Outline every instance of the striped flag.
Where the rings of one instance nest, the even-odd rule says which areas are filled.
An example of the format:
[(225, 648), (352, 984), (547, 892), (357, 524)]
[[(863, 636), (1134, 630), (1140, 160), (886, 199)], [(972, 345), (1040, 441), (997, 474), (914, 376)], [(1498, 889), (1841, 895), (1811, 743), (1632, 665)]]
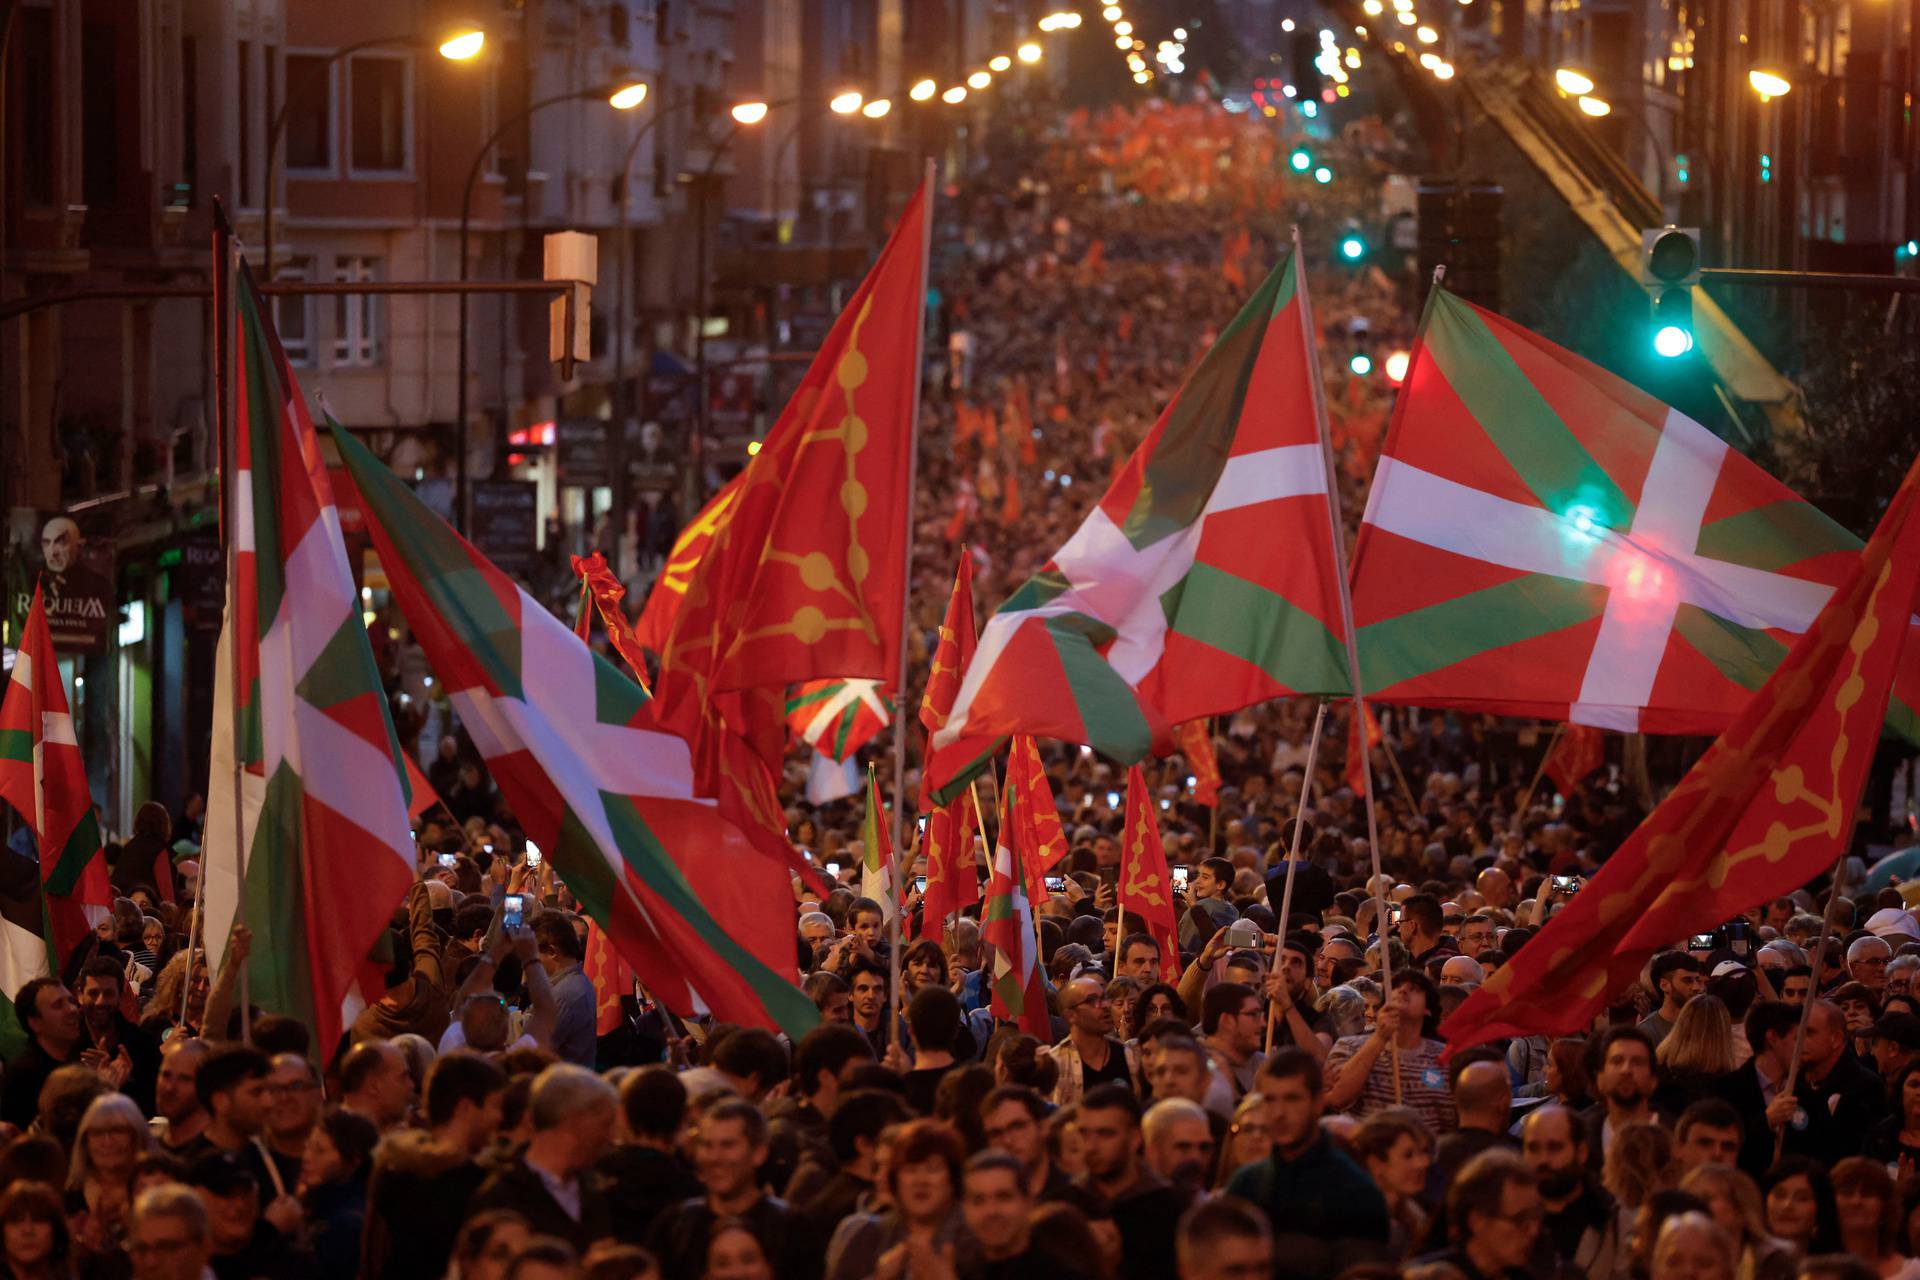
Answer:
[(832, 678), (806, 682), (791, 689), (786, 705), (788, 730), (821, 754), (838, 763), (848, 760), (890, 724), (893, 710), (877, 679)]
[(1012, 804), (1010, 787), (1003, 805), (992, 871), (981, 919), (981, 939), (993, 948), (991, 976), (991, 1013), (997, 1018), (1016, 1022), (1021, 1030), (1050, 1044), (1051, 1026), (1039, 963), (1035, 923), (1020, 858), (1010, 839)]
[(782, 1029), (797, 1038), (817, 1021), (817, 1011), (794, 984), (792, 881), (780, 860), (762, 854), (693, 792), (692, 761), (684, 740), (642, 726), (646, 691), (588, 646), (419, 501), (399, 478), (337, 424), (329, 424), (341, 457), (363, 495), (369, 530), (404, 616), (529, 839), (538, 844), (588, 915), (604, 928), (651, 993), (675, 1012), (691, 1016), (698, 1001), (724, 1021)]
[[(229, 303), (235, 344), (236, 443), (222, 473), (233, 488), (231, 605), (216, 656), (213, 764), (202, 860), (205, 924), (211, 958), (223, 953), (229, 925), (241, 905), (257, 940), (248, 965), (252, 1000), (264, 1009), (298, 1018), (316, 1031), (316, 1051), (329, 1054), (361, 1006), (383, 994), (358, 987), (362, 964), (416, 875), (403, 762), (368, 639), (318, 438), (261, 298), (243, 262), (233, 271)], [(235, 774), (242, 794), (241, 848), (235, 848)]]
[(869, 764), (865, 797), (866, 802), (862, 828), (863, 860), (862, 895), (879, 904), (886, 919), (891, 921), (898, 912), (899, 898), (896, 860), (889, 822), (879, 793), (873, 768)]
[(83, 941), (93, 922), (110, 910), (112, 899), (100, 833), (75, 732), (65, 684), (60, 674), (40, 590), (36, 585), (4, 700), (0, 702), (0, 794), (25, 820), (35, 839), (40, 856), (39, 876), (8, 876), (0, 886), (0, 1045), (10, 1056), (25, 1040), (13, 1013), (11, 998), (27, 980), (50, 973), (49, 954), (62, 959)]

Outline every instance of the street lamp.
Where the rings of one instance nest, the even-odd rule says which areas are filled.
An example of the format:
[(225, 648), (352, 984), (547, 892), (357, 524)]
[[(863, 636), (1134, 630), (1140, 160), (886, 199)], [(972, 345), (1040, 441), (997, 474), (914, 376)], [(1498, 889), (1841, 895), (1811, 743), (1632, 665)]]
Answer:
[(1591, 118), (1602, 118), (1610, 114), (1612, 110), (1611, 102), (1599, 97), (1590, 95), (1582, 95), (1577, 99), (1579, 110)]
[[(271, 120), (267, 145), (262, 235), (264, 255), (263, 275), (270, 283), (274, 274), (276, 184), (278, 150), (284, 134), (292, 98), (290, 94), (283, 97)], [(437, 54), (447, 61), (461, 63), (475, 61), (484, 49), (486, 37), (484, 29), (474, 24), (458, 24), (449, 28), (437, 45)], [(357, 41), (341, 47), (320, 59), (325, 68), (357, 52), (376, 47), (397, 46), (424, 47), (424, 42), (412, 33)]]
[(1555, 72), (1555, 81), (1560, 90), (1567, 95), (1575, 97), (1592, 94), (1595, 83), (1590, 75), (1571, 67), (1560, 67)]
[[(470, 280), (471, 207), (475, 189), (487, 157), (504, 136), (540, 110), (559, 103), (604, 97), (614, 109), (629, 110), (637, 107), (647, 94), (644, 83), (625, 81), (540, 98), (498, 125), (479, 147), (472, 160), (463, 192), (459, 237), (459, 272), (462, 285)], [(458, 302), (458, 362), (455, 432), (456, 462), (455, 523), (460, 532), (466, 533), (469, 527), (468, 494), (468, 416), (469, 313), (467, 293), (461, 291)]]
[(1010, 69), (1012, 62), (1008, 55), (1003, 54), (992, 57), (989, 61), (989, 69), (996, 73), (1002, 73)]
[(837, 114), (848, 115), (860, 110), (864, 100), (860, 91), (848, 89), (831, 98), (828, 104), (830, 110)]
[(1015, 53), (1022, 63), (1031, 65), (1040, 61), (1043, 55), (1042, 47), (1033, 41), (1021, 44)]
[(924, 102), (934, 97), (938, 90), (936, 82), (930, 78), (923, 78), (915, 83), (909, 91), (909, 97), (916, 102)]
[(968, 89), (960, 84), (950, 87), (941, 94), (942, 101), (949, 105), (957, 105), (965, 101), (968, 94)]
[(1750, 86), (1758, 95), (1763, 103), (1773, 99), (1786, 96), (1792, 89), (1792, 82), (1785, 74), (1775, 69), (1764, 67), (1755, 67), (1749, 70), (1748, 78)]
[(861, 108), (861, 114), (868, 119), (881, 119), (889, 113), (892, 105), (889, 98), (878, 98), (867, 101)]
[(742, 125), (751, 126), (764, 120), (770, 109), (769, 104), (763, 101), (746, 101), (734, 105), (730, 110), (730, 114), (735, 121)]

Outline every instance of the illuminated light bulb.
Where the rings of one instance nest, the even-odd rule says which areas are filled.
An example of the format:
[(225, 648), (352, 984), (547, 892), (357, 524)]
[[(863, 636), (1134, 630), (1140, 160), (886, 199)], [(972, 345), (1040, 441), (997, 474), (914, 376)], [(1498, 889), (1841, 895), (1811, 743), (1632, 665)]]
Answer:
[(1029, 42), (1020, 45), (1015, 54), (1022, 63), (1031, 65), (1040, 61), (1042, 57), (1042, 49), (1038, 44)]
[(647, 98), (648, 86), (643, 82), (635, 82), (618, 87), (609, 97), (609, 104), (617, 110), (626, 111), (637, 107)]
[(937, 83), (930, 78), (921, 80), (914, 84), (908, 93), (912, 101), (923, 102), (932, 98), (937, 93)]
[(878, 98), (865, 103), (861, 109), (861, 113), (868, 119), (881, 119), (890, 112), (891, 106), (890, 98)]
[(1430, 45), (1438, 42), (1439, 37), (1437, 31), (1429, 26), (1420, 26), (1415, 33), (1417, 38), (1421, 43)]
[(730, 115), (738, 124), (750, 126), (756, 124), (765, 119), (770, 109), (768, 103), (761, 101), (748, 101), (735, 104), (730, 110)]
[(1438, 67), (1440, 60), (1436, 54), (1429, 52), (1422, 52), (1419, 57), (1419, 63), (1425, 69), (1432, 70)]
[(828, 104), (831, 111), (837, 114), (845, 115), (854, 113), (860, 109), (864, 100), (862, 95), (857, 91), (847, 90), (833, 97)]
[(1131, 22), (1125, 20), (1114, 23), (1114, 30), (1117, 35), (1128, 36), (1132, 35), (1134, 28)]
[(438, 54), (450, 61), (468, 61), (478, 56), (485, 47), (485, 32), (479, 29), (471, 29), (456, 33), (438, 45)]
[(1109, 5), (1103, 9), (1102, 14), (1103, 19), (1112, 22), (1120, 21), (1124, 13), (1119, 5)]
[(997, 55), (989, 60), (989, 68), (994, 72), (1003, 72), (1009, 69), (1011, 65), (1011, 58), (1006, 55)]
[(1397, 350), (1388, 355), (1384, 365), (1386, 376), (1392, 383), (1397, 384), (1404, 382), (1410, 365), (1410, 353), (1404, 350)]
[(1455, 69), (1451, 64), (1443, 62), (1433, 70), (1436, 78), (1443, 81), (1451, 79), (1455, 73)]
[(1763, 101), (1785, 96), (1791, 91), (1792, 86), (1791, 81), (1777, 71), (1757, 67), (1750, 70), (1748, 78), (1750, 85)]
[(985, 70), (972, 73), (967, 80), (968, 87), (974, 90), (984, 90), (991, 84), (992, 76)]
[(942, 101), (950, 105), (956, 105), (964, 101), (968, 95), (967, 87), (957, 85), (948, 88), (941, 95)]
[(1579, 110), (1590, 117), (1601, 118), (1611, 113), (1611, 104), (1606, 100), (1585, 94), (1578, 99)]
[(1561, 91), (1571, 96), (1578, 96), (1591, 94), (1595, 86), (1592, 78), (1584, 73), (1569, 67), (1562, 67), (1555, 71), (1555, 82)]

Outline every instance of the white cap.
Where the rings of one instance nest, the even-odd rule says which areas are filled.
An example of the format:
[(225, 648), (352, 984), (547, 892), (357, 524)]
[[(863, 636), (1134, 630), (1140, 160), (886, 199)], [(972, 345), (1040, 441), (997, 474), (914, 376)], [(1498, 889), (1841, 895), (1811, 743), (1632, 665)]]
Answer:
[(1866, 927), (1870, 933), (1884, 938), (1893, 935), (1920, 941), (1920, 926), (1907, 911), (1897, 908), (1882, 908), (1874, 913), (1867, 922)]
[(1716, 978), (1736, 973), (1747, 972), (1747, 966), (1737, 961), (1731, 960), (1723, 960), (1716, 965), (1709, 976)]

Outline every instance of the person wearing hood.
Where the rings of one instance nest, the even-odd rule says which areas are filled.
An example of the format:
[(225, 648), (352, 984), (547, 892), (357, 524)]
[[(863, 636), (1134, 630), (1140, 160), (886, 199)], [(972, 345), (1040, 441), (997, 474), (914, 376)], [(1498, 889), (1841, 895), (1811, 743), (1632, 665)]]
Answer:
[(376, 1149), (367, 1189), (361, 1274), (371, 1280), (391, 1280), (444, 1274), (471, 1197), (491, 1172), (480, 1160), (499, 1129), (507, 1076), (493, 1061), (472, 1052), (455, 1051), (439, 1056), (427, 1073), (424, 1087), (426, 1130), (400, 1129), (386, 1137)]

